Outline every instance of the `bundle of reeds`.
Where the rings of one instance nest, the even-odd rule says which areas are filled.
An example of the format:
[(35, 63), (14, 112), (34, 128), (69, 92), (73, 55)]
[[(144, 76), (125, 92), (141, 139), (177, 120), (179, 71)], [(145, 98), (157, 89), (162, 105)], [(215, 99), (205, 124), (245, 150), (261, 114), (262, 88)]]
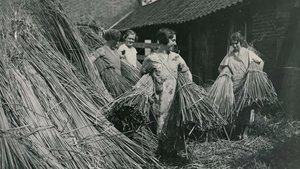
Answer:
[[(83, 75), (79, 72), (78, 71), (74, 71), (74, 72), (76, 76), (82, 84), (86, 87), (89, 96), (90, 95), (96, 103), (102, 107), (104, 107), (105, 106), (113, 101), (114, 101), (113, 97), (110, 95), (105, 86), (102, 80), (100, 78), (99, 81), (94, 82), (90, 79)], [(102, 86), (104, 87), (97, 87), (96, 88), (97, 84), (101, 84), (100, 86), (104, 85)]]
[(105, 111), (106, 116), (114, 125), (117, 129), (121, 131), (139, 145), (143, 147), (147, 152), (154, 154), (155, 151), (158, 145), (156, 144), (158, 143), (156, 135), (153, 134), (151, 130), (154, 124), (155, 123), (151, 117), (152, 109), (152, 97), (154, 90), (153, 86), (154, 86), (152, 78), (148, 73), (142, 77), (132, 89), (126, 92), (117, 98), (109, 105)]
[[(1, 78), (0, 76), (1, 83), (0, 88), (1, 98), (5, 106), (5, 114), (9, 120), (12, 130), (15, 129), (21, 128), (19, 133), (21, 138), (29, 140), (33, 151), (31, 152), (36, 152), (53, 168), (65, 168), (61, 166), (64, 166), (68, 168), (86, 167), (90, 164), (83, 155), (82, 156), (76, 148), (72, 146), (64, 139), (63, 139), (58, 131), (52, 123), (46, 112), (42, 107), (37, 96), (35, 94), (31, 84), (20, 72), (17, 67), (21, 61), (26, 60), (27, 54), (19, 43), (20, 38), (27, 38), (25, 32), (28, 32), (28, 27), (24, 26), (22, 32), (15, 29), (15, 18), (9, 18), (10, 15), (3, 15), (1, 18), (1, 22), (6, 34), (2, 36), (4, 44), (1, 44)], [(9, 168), (8, 165), (2, 168)], [(5, 152), (9, 154), (14, 152)]]
[(60, 52), (72, 62), (78, 70), (85, 74), (89, 74), (93, 73), (92, 68), (90, 64), (87, 60), (87, 49), (82, 40), (79, 32), (73, 24), (64, 13), (59, 1), (55, 0), (48, 1), (42, 0), (34, 0), (27, 2), (26, 6), (27, 10), (31, 12), (33, 20), (42, 31), (42, 32), (46, 38), (50, 43), (54, 49), (56, 49)]
[(46, 111), (44, 111), (39, 101), (31, 87), (31, 84), (21, 75), (19, 71), (14, 68), (10, 68), (12, 69), (7, 69), (6, 88), (1, 88), (1, 94), (7, 106), (7, 110), (12, 113), (9, 115), (10, 123), (15, 125), (16, 128), (22, 128), (22, 137), (31, 141), (34, 147), (39, 147), (35, 149), (40, 149), (40, 154), (42, 157), (47, 159), (47, 163), (56, 166), (53, 168), (63, 168), (60, 166), (66, 166), (70, 168), (78, 166), (83, 167), (87, 167), (90, 163), (84, 157), (80, 155), (79, 150), (77, 150), (64, 140), (56, 129), (47, 115)]
[(142, 126), (137, 130), (130, 136), (133, 141), (139, 145), (140, 145), (146, 150), (150, 152), (154, 155), (155, 151), (157, 150), (158, 144), (158, 140), (157, 135), (154, 134), (148, 126)]
[(110, 94), (115, 98), (127, 91), (130, 90), (130, 89), (132, 85), (126, 78), (120, 75), (113, 69), (116, 69), (108, 64), (110, 63), (105, 62), (102, 58), (98, 57), (95, 61), (94, 63), (101, 77), (101, 78)]
[(100, 34), (98, 34), (101, 30), (102, 29), (95, 24), (92, 25), (88, 24), (77, 24), (76, 26), (79, 31), (83, 41), (88, 46), (90, 51), (94, 51), (99, 48), (105, 44), (105, 39), (98, 35)]
[(141, 78), (140, 74), (140, 70), (129, 64), (126, 60), (122, 59), (121, 62), (121, 70), (122, 76), (123, 76), (131, 82), (131, 84), (136, 84), (139, 80)]
[(233, 85), (231, 71), (230, 73), (229, 68), (225, 67), (220, 74), (210, 89), (208, 93), (209, 98), (212, 100), (216, 107), (217, 112), (224, 118), (227, 122), (232, 123), (234, 119), (234, 112), (235, 98), (233, 90)]
[(1, 168), (5, 168), (24, 169), (22, 168), (35, 169), (60, 168), (64, 168), (54, 160), (52, 164), (47, 163), (47, 161), (43, 160), (43, 154), (45, 157), (45, 154), (39, 153), (43, 151), (40, 148), (38, 152), (33, 146), (27, 146), (31, 143), (25, 138), (21, 135), (17, 135), (18, 132), (21, 132), (22, 128), (15, 128), (10, 126), (10, 123), (5, 114), (7, 106), (1, 99), (0, 102), (1, 103), (0, 110), (0, 152), (1, 156), (0, 157), (1, 164)]
[(151, 98), (153, 94), (154, 89), (153, 88), (153, 81), (150, 75), (148, 73), (142, 77), (132, 89), (126, 92), (115, 99), (111, 104), (106, 111), (106, 116), (119, 130), (124, 132), (133, 131), (137, 130), (139, 127), (144, 125), (150, 122), (149, 118), (150, 116), (151, 104), (152, 100)]
[(226, 121), (222, 117), (222, 116), (218, 114), (213, 105), (213, 103), (207, 95), (204, 89), (200, 89), (202, 88), (190, 80), (185, 73), (178, 73), (177, 86), (175, 97), (175, 102), (178, 102), (174, 106), (178, 107), (179, 111), (179, 116), (177, 119), (177, 123), (179, 126), (188, 125), (192, 124), (197, 129), (201, 131), (206, 131), (218, 128), (222, 126), (226, 125)]
[(139, 71), (140, 69), (141, 71), (142, 65), (138, 60), (136, 63), (136, 67)]
[(236, 101), (237, 101), (235, 109), (236, 112), (240, 112), (243, 108), (250, 106), (257, 106), (262, 107), (265, 105), (278, 105), (278, 102), (277, 95), (273, 86), (272, 82), (268, 79), (267, 75), (262, 69), (259, 64), (255, 63), (257, 62), (252, 62), (249, 66), (248, 70), (235, 95), (236, 95)]

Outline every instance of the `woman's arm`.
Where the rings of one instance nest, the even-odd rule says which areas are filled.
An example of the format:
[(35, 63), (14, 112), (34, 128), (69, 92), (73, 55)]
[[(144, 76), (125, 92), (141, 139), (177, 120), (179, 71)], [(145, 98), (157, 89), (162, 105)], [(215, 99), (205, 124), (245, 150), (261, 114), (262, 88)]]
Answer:
[(105, 50), (103, 48), (99, 48), (91, 54), (89, 58), (92, 63), (94, 63), (94, 62), (97, 58), (105, 56)]
[(253, 61), (258, 64), (259, 64), (259, 66), (261, 69), (262, 71), (264, 67), (264, 61), (255, 53), (250, 50), (249, 51), (249, 56), (251, 60), (252, 61)]
[(193, 81), (192, 76), (192, 75), (189, 68), (184, 60), (181, 56), (179, 56), (178, 61), (179, 61), (178, 70), (182, 73), (183, 73), (192, 81)]

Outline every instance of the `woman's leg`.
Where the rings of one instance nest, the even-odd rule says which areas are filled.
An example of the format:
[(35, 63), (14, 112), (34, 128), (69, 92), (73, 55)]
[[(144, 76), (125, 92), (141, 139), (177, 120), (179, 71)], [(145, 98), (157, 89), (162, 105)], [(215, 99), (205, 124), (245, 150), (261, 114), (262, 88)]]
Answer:
[(243, 109), (239, 114), (236, 121), (236, 132), (237, 136), (239, 139), (243, 139), (243, 138), (247, 137), (248, 127), (250, 123), (251, 115), (251, 113), (253, 117), (253, 113), (250, 112), (253, 112), (251, 108), (249, 107), (247, 107)]

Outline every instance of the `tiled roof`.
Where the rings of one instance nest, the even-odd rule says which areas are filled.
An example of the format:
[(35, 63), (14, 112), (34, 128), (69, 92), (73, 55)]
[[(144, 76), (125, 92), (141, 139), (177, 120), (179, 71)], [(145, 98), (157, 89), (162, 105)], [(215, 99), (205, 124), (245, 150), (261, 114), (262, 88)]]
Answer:
[(117, 24), (114, 28), (122, 30), (130, 28), (142, 27), (142, 26), (163, 24), (170, 23), (180, 23), (185, 22), (199, 18), (221, 9), (231, 6), (243, 1), (244, 0), (159, 0), (151, 4), (137, 8), (134, 12)]
[(69, 18), (71, 18), (73, 22), (78, 23), (85, 23), (83, 24), (90, 23), (91, 21), (95, 21), (99, 26), (106, 28), (110, 27), (113, 24), (129, 12), (133, 10), (139, 6), (139, 4), (137, 0), (62, 0), (61, 3), (65, 11)]

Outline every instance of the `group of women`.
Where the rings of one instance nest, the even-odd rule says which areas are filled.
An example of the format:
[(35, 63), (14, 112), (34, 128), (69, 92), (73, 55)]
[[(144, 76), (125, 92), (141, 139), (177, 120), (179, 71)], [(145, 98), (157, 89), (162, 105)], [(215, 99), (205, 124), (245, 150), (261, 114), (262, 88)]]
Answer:
[[(148, 56), (144, 60), (140, 70), (141, 75), (148, 74), (152, 77), (154, 84), (154, 104), (158, 107), (154, 113), (156, 121), (156, 133), (160, 141), (163, 141), (164, 133), (164, 126), (175, 95), (177, 82), (177, 74), (180, 72), (187, 76), (192, 82), (192, 75), (187, 65), (181, 56), (173, 51), (173, 50), (176, 45), (176, 35), (173, 30), (166, 28), (161, 28), (156, 35), (157, 43), (159, 44), (158, 48)], [(121, 75), (121, 59), (126, 60), (131, 65), (136, 68), (138, 63), (137, 58), (137, 52), (133, 45), (137, 38), (137, 36), (135, 32), (131, 30), (126, 31), (123, 37), (124, 42), (121, 46), (117, 47), (118, 42), (121, 38), (121, 33), (117, 30), (111, 29), (105, 32), (104, 37), (106, 41), (106, 44), (100, 48), (96, 50), (95, 54), (90, 57), (93, 63), (99, 56), (108, 62), (109, 66), (113, 68)], [(231, 45), (227, 54), (224, 58), (219, 67), (220, 74), (229, 71), (232, 75), (233, 87), (235, 91), (240, 82), (251, 62), (257, 62), (262, 68), (264, 61), (253, 52), (241, 46), (242, 41), (242, 37), (240, 33), (233, 33), (231, 37)], [(244, 135), (244, 130), (249, 123), (250, 117), (253, 117), (253, 111), (251, 108), (247, 108), (242, 111), (237, 118), (237, 128), (239, 128), (237, 135)], [(160, 143), (158, 150), (160, 153), (173, 152), (170, 150), (165, 150), (164, 143)]]

